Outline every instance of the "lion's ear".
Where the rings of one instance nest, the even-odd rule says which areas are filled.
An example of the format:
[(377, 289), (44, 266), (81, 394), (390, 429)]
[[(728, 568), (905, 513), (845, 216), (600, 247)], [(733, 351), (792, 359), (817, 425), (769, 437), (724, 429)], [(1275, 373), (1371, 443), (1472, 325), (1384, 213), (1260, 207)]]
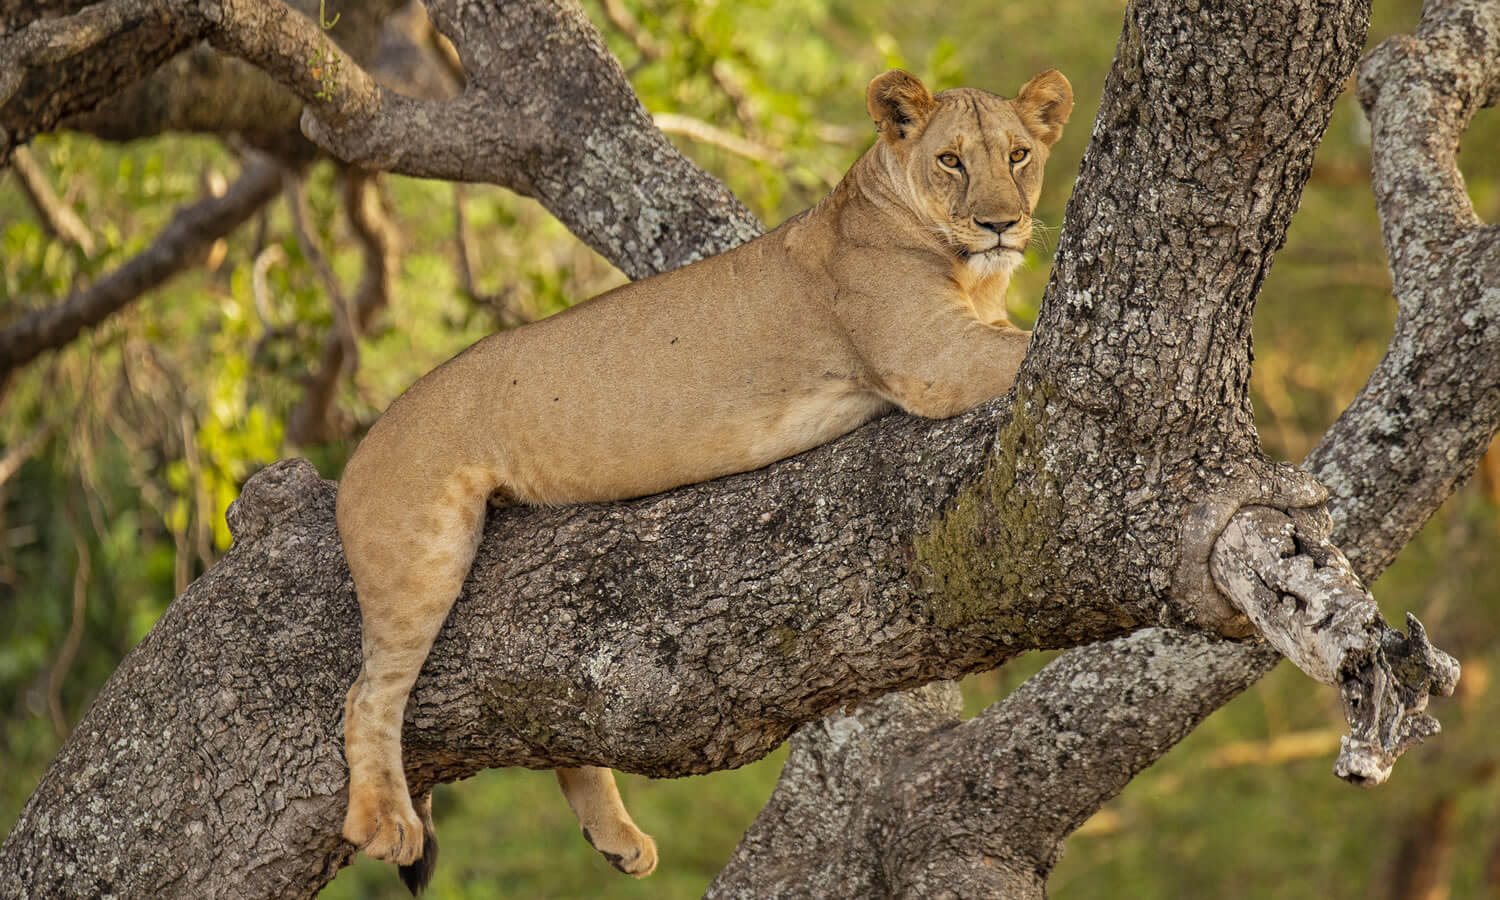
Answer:
[(936, 105), (931, 93), (917, 78), (902, 70), (892, 69), (873, 79), (867, 89), (867, 108), (882, 137), (894, 143), (921, 131)]
[(1028, 81), (1021, 89), (1014, 102), (1024, 124), (1037, 138), (1049, 146), (1055, 143), (1062, 134), (1064, 124), (1068, 121), (1074, 105), (1073, 92), (1069, 81), (1057, 70), (1048, 70)]

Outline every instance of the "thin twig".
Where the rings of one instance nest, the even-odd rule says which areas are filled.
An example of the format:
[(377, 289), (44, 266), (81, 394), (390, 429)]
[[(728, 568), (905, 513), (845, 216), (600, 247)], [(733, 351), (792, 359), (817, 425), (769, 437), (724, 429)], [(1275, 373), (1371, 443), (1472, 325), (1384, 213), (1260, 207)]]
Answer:
[(354, 360), (356, 351), (357, 327), (349, 313), (349, 308), (342, 288), (309, 224), (310, 214), (307, 203), (304, 179), (290, 176), (285, 183), (285, 194), (295, 236), (303, 255), (312, 267), (327, 294), (333, 317), (336, 335), (344, 345), (346, 360)]
[(191, 515), (187, 526), (192, 532), (192, 545), (204, 570), (212, 566), (214, 559), (212, 544), (212, 500), (205, 490), (204, 466), (196, 436), (196, 426), (189, 410), (185, 408), (179, 412), (178, 425), (183, 443), (183, 457), (187, 468)]
[(69, 628), (58, 656), (48, 673), (47, 686), (48, 707), (54, 729), (59, 737), (66, 737), (70, 730), (61, 703), (62, 683), (76, 656), (81, 644), (86, 608), (87, 588), (91, 575), (91, 555), (84, 535), (70, 504), (64, 503), (64, 512), (73, 534), (77, 559), (72, 588), (72, 604)]
[(465, 297), (472, 303), (490, 311), (497, 321), (498, 326), (503, 329), (516, 327), (529, 320), (515, 308), (514, 300), (516, 292), (513, 285), (508, 285), (495, 293), (479, 292), (472, 272), (468, 226), (464, 207), (465, 197), (464, 186), (455, 184), (454, 197), (455, 247), (456, 267), (459, 286)]
[(337, 386), (358, 369), (358, 348), (351, 335), (367, 330), (379, 312), (388, 304), (399, 267), (399, 233), (384, 212), (377, 175), (352, 168), (345, 170), (342, 195), (345, 212), (363, 255), (362, 277), (349, 312), (353, 328), (339, 331), (326, 342), (318, 367), (304, 379), (304, 397), (287, 421), (287, 439), (294, 444), (303, 445), (330, 440), (346, 428), (344, 424), (336, 421), (335, 399)]
[(47, 233), (78, 248), (88, 257), (94, 254), (94, 241), (89, 229), (68, 204), (57, 195), (41, 166), (27, 147), (22, 146), (13, 152), (10, 164), (28, 199)]
[(713, 145), (740, 156), (780, 167), (786, 164), (785, 154), (760, 142), (731, 133), (699, 119), (674, 113), (653, 113), (653, 122), (662, 132), (681, 135), (697, 142)]

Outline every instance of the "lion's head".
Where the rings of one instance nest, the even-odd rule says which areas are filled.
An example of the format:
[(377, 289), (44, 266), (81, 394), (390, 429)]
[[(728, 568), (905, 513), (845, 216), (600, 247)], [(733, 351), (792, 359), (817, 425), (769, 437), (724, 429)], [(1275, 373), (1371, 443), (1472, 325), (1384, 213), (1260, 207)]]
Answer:
[(1013, 101), (975, 88), (945, 90), (933, 96), (919, 80), (902, 70), (891, 70), (872, 80), (867, 91), (867, 107), (906, 181), (893, 185), (923, 225), (939, 236), (943, 244), (978, 273), (1008, 271), (1019, 262), (1032, 234), (1032, 213), (1041, 189), (1044, 163), (1073, 109), (1073, 93), (1067, 78), (1052, 69), (1027, 82)]

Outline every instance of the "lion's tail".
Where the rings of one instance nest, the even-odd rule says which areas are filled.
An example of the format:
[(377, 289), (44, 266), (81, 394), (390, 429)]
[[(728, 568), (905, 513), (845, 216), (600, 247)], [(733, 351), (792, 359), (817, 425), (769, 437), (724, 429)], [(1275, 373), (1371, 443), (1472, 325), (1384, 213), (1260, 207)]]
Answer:
[(413, 896), (419, 896), (429, 883), (437, 861), (439, 849), (432, 818), (432, 794), (430, 790), (417, 799), (415, 807), (422, 824), (424, 837), (422, 856), (411, 864), (397, 867), (401, 879)]

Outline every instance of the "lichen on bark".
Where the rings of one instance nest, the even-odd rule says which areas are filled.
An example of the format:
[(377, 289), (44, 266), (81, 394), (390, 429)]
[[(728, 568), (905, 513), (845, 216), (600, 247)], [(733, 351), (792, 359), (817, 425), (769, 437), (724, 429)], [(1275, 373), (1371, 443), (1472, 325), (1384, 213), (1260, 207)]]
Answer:
[[(924, 594), (934, 620), (943, 629), (978, 631), (1017, 651), (1037, 646), (1028, 639), (1028, 605), (1060, 602), (1049, 590), (1058, 580), (1054, 556), (1046, 551), (1062, 515), (1062, 502), (1042, 460), (1032, 458), (1030, 467), (1018, 464), (1019, 458), (1038, 454), (1048, 393), (1038, 381), (1015, 397), (1010, 418), (1000, 423), (983, 473), (949, 502), (934, 522), (913, 540), (917, 586)], [(1029, 468), (1044, 473), (1040, 489), (1025, 493), (1011, 491), (1018, 473)]]

